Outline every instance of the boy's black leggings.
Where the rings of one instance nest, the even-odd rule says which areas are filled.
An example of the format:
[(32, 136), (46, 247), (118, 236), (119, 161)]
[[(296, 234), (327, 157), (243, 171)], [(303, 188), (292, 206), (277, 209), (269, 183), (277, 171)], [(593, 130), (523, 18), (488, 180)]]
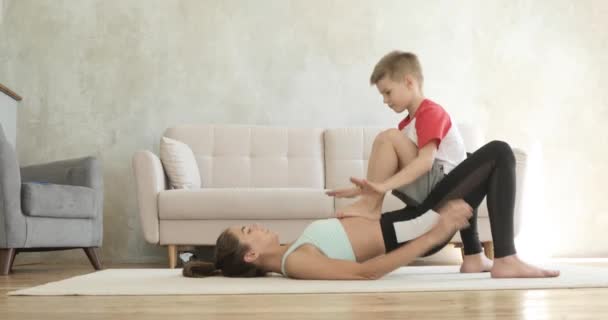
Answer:
[[(492, 141), (473, 153), (440, 181), (426, 199), (419, 205), (415, 207), (409, 206), (399, 210), (384, 213), (380, 220), (386, 251), (389, 252), (408, 242), (398, 243), (394, 223), (398, 222), (403, 223), (417, 218), (432, 210), (436, 212), (448, 201), (461, 198), (469, 204), (472, 208), (476, 209), (486, 195), (493, 243), (496, 258), (504, 257), (516, 253), (514, 241), (513, 219), (515, 196), (515, 158), (511, 148), (507, 143), (500, 141)], [(480, 253), (482, 249), (478, 236), (477, 225), (477, 210), (474, 210), (469, 227), (460, 231), (461, 238), (463, 242), (465, 255)], [(449, 243), (449, 239), (447, 242), (437, 246), (428, 252), (424, 256), (436, 253)]]

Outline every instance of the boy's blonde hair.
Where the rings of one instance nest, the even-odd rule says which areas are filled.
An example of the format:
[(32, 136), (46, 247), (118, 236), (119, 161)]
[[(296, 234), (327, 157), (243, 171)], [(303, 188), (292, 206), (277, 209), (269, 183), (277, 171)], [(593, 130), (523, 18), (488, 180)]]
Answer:
[(394, 81), (402, 81), (406, 75), (413, 75), (418, 82), (421, 89), (422, 88), (423, 80), (422, 68), (416, 55), (410, 52), (396, 51), (392, 51), (384, 56), (375, 66), (370, 79), (370, 84), (374, 85), (387, 76)]

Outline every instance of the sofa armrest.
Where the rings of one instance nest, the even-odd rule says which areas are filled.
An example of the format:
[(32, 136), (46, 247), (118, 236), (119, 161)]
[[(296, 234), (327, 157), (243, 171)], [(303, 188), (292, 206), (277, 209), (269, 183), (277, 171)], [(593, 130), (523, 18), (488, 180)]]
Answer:
[(136, 183), (138, 208), (141, 223), (145, 239), (150, 243), (159, 244), (159, 233), (158, 195), (160, 191), (167, 189), (167, 183), (164, 170), (161, 161), (156, 155), (149, 151), (143, 150), (135, 152), (132, 162)]
[(525, 197), (527, 193), (526, 187), (527, 173), (527, 154), (525, 150), (515, 147), (512, 148), (516, 161), (516, 192), (515, 196), (514, 219), (514, 236), (517, 236), (521, 229), (522, 213), (523, 215), (522, 208), (523, 208), (522, 204), (525, 203)]

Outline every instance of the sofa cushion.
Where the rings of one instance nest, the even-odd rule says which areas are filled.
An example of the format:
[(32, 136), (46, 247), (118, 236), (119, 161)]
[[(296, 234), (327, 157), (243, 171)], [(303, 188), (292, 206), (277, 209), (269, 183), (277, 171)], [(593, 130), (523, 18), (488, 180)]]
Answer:
[(193, 153), (191, 149), (188, 145), (177, 140), (171, 139), (166, 137), (162, 137), (160, 147), (160, 158), (164, 169), (169, 179), (170, 187), (178, 189), (195, 189), (201, 187), (201, 179), (199, 170)]
[(311, 188), (322, 189), (324, 185), (323, 129), (315, 128), (293, 128), (229, 125), (180, 125), (166, 130), (164, 136), (186, 143), (194, 152), (201, 176), (203, 177), (202, 188)]
[(95, 214), (95, 190), (88, 187), (29, 182), (22, 184), (21, 194), (22, 198), (22, 209), (24, 214), (28, 216), (37, 217), (70, 218), (93, 218)]
[(234, 219), (238, 220), (245, 219), (320, 219), (334, 216), (334, 199), (326, 195), (322, 189), (291, 188), (261, 188), (257, 189), (243, 188), (204, 188), (196, 190), (168, 190), (160, 192), (158, 198), (160, 219), (191, 219), (195, 220), (202, 219)]

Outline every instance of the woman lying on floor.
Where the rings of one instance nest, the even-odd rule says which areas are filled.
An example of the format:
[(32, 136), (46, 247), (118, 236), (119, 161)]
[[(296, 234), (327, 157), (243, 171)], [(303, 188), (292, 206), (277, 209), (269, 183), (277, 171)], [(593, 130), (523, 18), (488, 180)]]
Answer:
[[(224, 231), (217, 239), (214, 263), (193, 260), (185, 264), (183, 274), (188, 277), (202, 277), (216, 275), (231, 277), (250, 277), (263, 276), (269, 272), (280, 273), (287, 277), (302, 279), (349, 280), (362, 279), (377, 279), (413, 261), (418, 257), (430, 255), (442, 249), (459, 230), (467, 228), (471, 236), (462, 238), (466, 256), (460, 272), (490, 272), (493, 278), (554, 277), (559, 275), (559, 271), (546, 270), (527, 264), (517, 257), (514, 243), (513, 218), (515, 196), (515, 159), (509, 144), (494, 140), (479, 149), (460, 164), (441, 180), (426, 199), (419, 205), (381, 214), (359, 213), (347, 213), (339, 219), (334, 218), (313, 221), (295, 242), (282, 246), (277, 234), (259, 225), (234, 226)], [(494, 262), (484, 257), (477, 237), (476, 220), (472, 208), (477, 208), (486, 195), (495, 253)], [(363, 197), (383, 198), (368, 181), (352, 178), (352, 182), (361, 188)]]

